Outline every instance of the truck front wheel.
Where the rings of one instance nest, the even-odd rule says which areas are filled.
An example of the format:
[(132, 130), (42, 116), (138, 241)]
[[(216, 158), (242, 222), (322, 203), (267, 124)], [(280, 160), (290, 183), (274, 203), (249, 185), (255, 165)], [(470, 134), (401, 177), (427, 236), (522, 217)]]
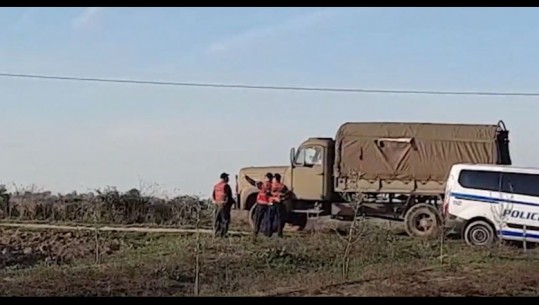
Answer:
[(405, 229), (408, 235), (412, 237), (427, 238), (427, 239), (434, 238), (437, 236), (441, 223), (438, 211), (432, 205), (424, 204), (417, 204), (408, 209), (404, 217)]
[(255, 227), (255, 210), (257, 206), (257, 204), (253, 204), (250, 209), (249, 212), (248, 218), (251, 229), (254, 231)]
[[(298, 231), (303, 230), (307, 225), (308, 218), (307, 214), (301, 213), (296, 213), (292, 212), (293, 205), (293, 201), (286, 201), (284, 207), (281, 211), (285, 215), (281, 215), (283, 221), (283, 225), (287, 223)], [(255, 210), (257, 206), (254, 203), (249, 211), (249, 224), (254, 232), (255, 226)]]

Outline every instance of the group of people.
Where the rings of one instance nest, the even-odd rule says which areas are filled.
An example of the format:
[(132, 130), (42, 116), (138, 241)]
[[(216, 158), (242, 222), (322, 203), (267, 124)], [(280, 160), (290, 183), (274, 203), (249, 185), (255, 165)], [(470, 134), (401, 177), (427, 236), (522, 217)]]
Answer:
[(279, 237), (283, 237), (283, 230), (286, 218), (286, 209), (284, 205), (288, 191), (286, 187), (281, 181), (281, 175), (277, 173), (276, 174), (266, 173), (264, 181), (256, 182), (247, 176), (245, 177), (248, 182), (256, 186), (258, 190), (256, 205), (254, 208), (254, 233), (256, 237), (261, 231), (265, 236), (272, 237), (273, 233), (277, 233)]
[[(270, 237), (275, 233), (282, 238), (287, 213), (283, 202), (287, 199), (288, 191), (286, 187), (281, 181), (281, 174), (266, 173), (264, 181), (256, 181), (247, 176), (244, 177), (251, 185), (256, 186), (258, 190), (256, 204), (254, 208), (254, 235), (256, 236), (261, 232), (266, 236)], [(212, 196), (215, 207), (214, 222), (214, 230), (215, 236), (222, 237), (226, 236), (230, 222), (230, 214), (231, 208), (235, 203), (229, 183), (229, 175), (223, 172), (220, 176), (220, 180), (214, 187)]]

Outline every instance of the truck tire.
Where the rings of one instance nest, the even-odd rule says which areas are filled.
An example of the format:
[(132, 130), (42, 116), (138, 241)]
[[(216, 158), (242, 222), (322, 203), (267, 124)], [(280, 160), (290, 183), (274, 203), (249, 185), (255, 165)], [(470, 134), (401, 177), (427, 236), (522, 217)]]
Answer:
[(301, 213), (291, 213), (288, 224), (297, 231), (303, 231), (307, 225), (309, 221), (307, 214)]
[[(308, 218), (306, 214), (298, 213), (289, 213), (291, 214), (287, 214), (288, 221), (285, 222), (287, 223), (293, 227), (298, 231), (302, 231), (306, 226), (308, 221)], [(255, 210), (257, 206), (258, 205), (254, 204), (249, 211), (248, 219), (249, 223), (250, 226), (253, 231), (255, 230)]]
[(470, 246), (478, 246), (483, 247), (492, 245), (496, 238), (496, 235), (492, 226), (488, 222), (481, 220), (475, 220), (466, 225), (463, 233), (466, 244)]
[(252, 206), (256, 205), (256, 199), (257, 193), (252, 193), (248, 195), (244, 203), (244, 206), (240, 208), (251, 211), (249, 210), (253, 207)]
[(405, 229), (407, 233), (410, 237), (417, 237), (427, 239), (437, 238), (438, 234), (441, 224), (441, 220), (439, 214), (437, 210), (434, 206), (427, 204), (416, 204), (407, 210), (404, 217), (404, 221)]
[(250, 226), (253, 231), (255, 230), (255, 218), (254, 220), (255, 214), (255, 210), (257, 206), (257, 204), (253, 204), (250, 209), (249, 212), (248, 219)]

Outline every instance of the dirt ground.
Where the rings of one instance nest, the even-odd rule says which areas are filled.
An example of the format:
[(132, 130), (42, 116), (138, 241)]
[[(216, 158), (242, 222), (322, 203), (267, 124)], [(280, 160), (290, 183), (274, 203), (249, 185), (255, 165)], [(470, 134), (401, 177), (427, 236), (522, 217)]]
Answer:
[(96, 237), (94, 233), (84, 232), (62, 232), (40, 231), (1, 230), (0, 243), (0, 269), (19, 268), (25, 268), (40, 263), (60, 264), (64, 263), (68, 263), (74, 260), (95, 255), (109, 255), (120, 248), (121, 240), (117, 239), (104, 239), (98, 236), (98, 241), (96, 244)]
[[(371, 225), (351, 247), (348, 271), (343, 274), (344, 256), (346, 243), (343, 237), (329, 229), (300, 234), (288, 233), (284, 239), (259, 237), (255, 240), (250, 236), (237, 236), (224, 239), (214, 239), (208, 236), (147, 233), (104, 232), (97, 235), (93, 231), (66, 232), (13, 229), (0, 229), (0, 295), (13, 296), (192, 296), (195, 292), (195, 278), (199, 280), (199, 295), (318, 296), (501, 296), (518, 295), (539, 296), (539, 254), (537, 250), (524, 251), (519, 247), (499, 245), (490, 249), (473, 249), (457, 241), (419, 241), (397, 234), (386, 228)], [(239, 230), (246, 226), (237, 216), (232, 229)], [(198, 255), (200, 272), (194, 272)]]

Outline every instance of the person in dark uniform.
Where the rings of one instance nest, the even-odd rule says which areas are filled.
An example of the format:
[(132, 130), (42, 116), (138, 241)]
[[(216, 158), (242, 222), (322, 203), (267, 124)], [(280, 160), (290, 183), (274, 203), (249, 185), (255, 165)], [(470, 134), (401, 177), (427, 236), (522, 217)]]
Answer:
[(230, 185), (228, 184), (229, 180), (229, 175), (226, 173), (222, 173), (220, 176), (220, 180), (214, 187), (212, 196), (213, 202), (215, 206), (214, 217), (214, 233), (216, 237), (225, 237), (228, 231), (229, 226), (231, 218), (231, 208), (234, 203), (232, 192)]

